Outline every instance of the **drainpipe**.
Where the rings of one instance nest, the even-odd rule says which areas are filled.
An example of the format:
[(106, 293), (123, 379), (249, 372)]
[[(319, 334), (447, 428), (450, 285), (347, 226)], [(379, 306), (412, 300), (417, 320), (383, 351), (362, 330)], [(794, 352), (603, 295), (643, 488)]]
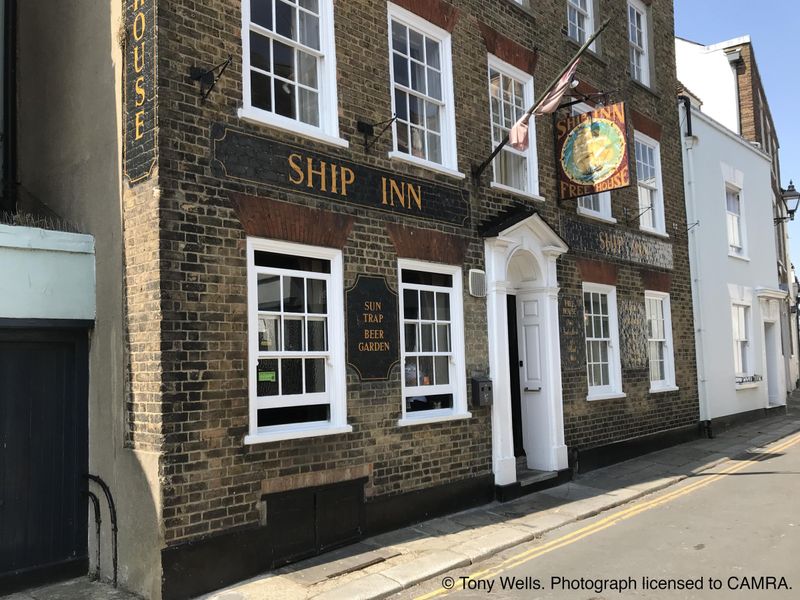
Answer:
[[(708, 437), (712, 437), (709, 415), (704, 355), (704, 340), (702, 291), (702, 280), (700, 276), (700, 255), (698, 239), (699, 227), (692, 227), (689, 232), (689, 243), (690, 261), (694, 266), (694, 270), (690, 269), (692, 280), (691, 288), (694, 306), (695, 335), (698, 391), (701, 419), (705, 419), (704, 432)], [(695, 141), (692, 125), (692, 109), (690, 97), (681, 94), (678, 98), (683, 107), (683, 111), (686, 116), (686, 132), (682, 140), (682, 145), (685, 150), (685, 172), (686, 210), (688, 223), (693, 224), (698, 222), (696, 208), (696, 193), (693, 154)]]

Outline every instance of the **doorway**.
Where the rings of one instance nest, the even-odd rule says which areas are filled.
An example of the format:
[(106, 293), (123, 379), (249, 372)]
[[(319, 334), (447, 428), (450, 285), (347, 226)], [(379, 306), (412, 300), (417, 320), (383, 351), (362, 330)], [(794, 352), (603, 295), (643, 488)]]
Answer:
[(775, 322), (764, 322), (764, 343), (765, 349), (766, 371), (768, 402), (768, 406), (776, 406), (781, 404), (779, 396), (778, 369), (778, 359), (777, 352), (778, 342)]
[(558, 312), (557, 258), (569, 249), (563, 241), (535, 212), (515, 217), (504, 216), (496, 228), (489, 227), (485, 233), (490, 375), (494, 385), (494, 401), (492, 407), (492, 451), (495, 482), (498, 486), (514, 484), (520, 480), (517, 472), (518, 458), (522, 467), (529, 470), (551, 472), (567, 469), (567, 449), (564, 443)]

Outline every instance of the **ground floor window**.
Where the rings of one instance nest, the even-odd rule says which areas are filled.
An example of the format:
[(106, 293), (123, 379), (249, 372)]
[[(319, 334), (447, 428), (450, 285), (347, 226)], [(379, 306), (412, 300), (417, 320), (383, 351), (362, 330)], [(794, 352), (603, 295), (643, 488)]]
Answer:
[(346, 426), (345, 406), (342, 260), (340, 251), (288, 243), (250, 238), (248, 242), (248, 290), (250, 425), (250, 435), (255, 438), (269, 436), (293, 437), (297, 434), (324, 433), (327, 428)]
[(612, 286), (584, 282), (583, 289), (587, 371), (589, 399), (598, 399), (611, 395), (618, 395), (622, 393), (620, 359), (618, 349), (618, 322), (616, 300), (616, 289)]
[(649, 375), (651, 387), (651, 392), (673, 389), (675, 385), (674, 360), (673, 356), (670, 299), (669, 294), (651, 291), (645, 291), (645, 302), (648, 338)]
[(732, 324), (733, 344), (734, 364), (735, 372), (738, 377), (746, 376), (752, 373), (752, 369), (750, 355), (750, 307), (745, 305), (732, 304)]
[(409, 423), (419, 419), (459, 416), (466, 416), (466, 386), (464, 356), (462, 289), (461, 267), (405, 260), (400, 260), (399, 271), (403, 395), (403, 421)]

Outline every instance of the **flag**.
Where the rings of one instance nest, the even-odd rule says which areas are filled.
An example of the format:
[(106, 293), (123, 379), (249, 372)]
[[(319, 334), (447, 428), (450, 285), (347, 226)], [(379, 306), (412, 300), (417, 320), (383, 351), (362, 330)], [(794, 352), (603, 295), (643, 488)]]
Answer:
[(528, 123), (532, 115), (539, 116), (555, 112), (558, 108), (562, 98), (569, 87), (581, 58), (577, 56), (564, 73), (539, 101), (535, 107), (522, 115), (509, 132), (509, 144), (514, 148), (521, 151), (527, 150), (529, 144)]

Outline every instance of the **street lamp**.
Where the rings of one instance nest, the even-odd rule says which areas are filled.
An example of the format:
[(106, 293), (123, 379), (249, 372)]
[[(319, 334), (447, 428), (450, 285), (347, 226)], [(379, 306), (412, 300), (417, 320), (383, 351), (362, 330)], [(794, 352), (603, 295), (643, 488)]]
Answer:
[(790, 220), (792, 221), (800, 203), (800, 192), (797, 191), (792, 181), (790, 179), (790, 184), (786, 190), (782, 190), (782, 198), (787, 209), (788, 216), (784, 217), (778, 217), (774, 218), (775, 225), (776, 224)]

